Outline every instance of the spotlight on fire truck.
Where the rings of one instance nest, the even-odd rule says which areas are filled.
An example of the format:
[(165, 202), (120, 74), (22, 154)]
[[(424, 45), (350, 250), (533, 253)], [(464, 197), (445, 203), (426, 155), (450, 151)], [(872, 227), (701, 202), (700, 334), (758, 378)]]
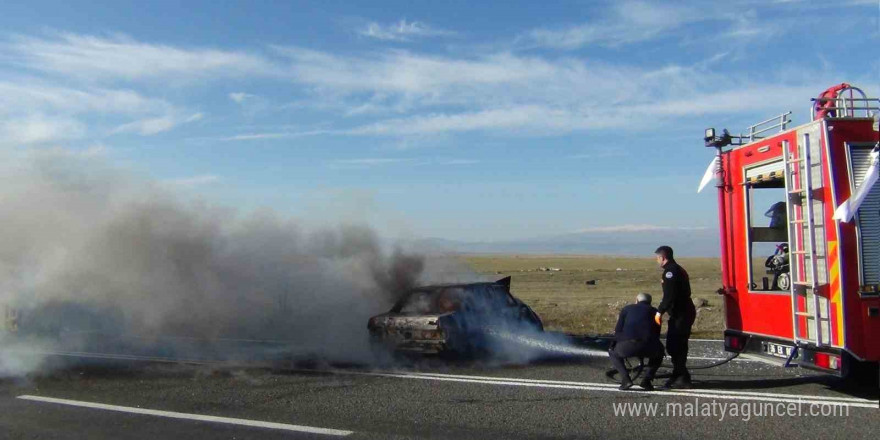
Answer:
[(721, 136), (716, 136), (715, 128), (707, 128), (705, 131), (704, 141), (706, 147), (720, 148), (732, 144), (732, 138), (727, 129), (722, 130)]

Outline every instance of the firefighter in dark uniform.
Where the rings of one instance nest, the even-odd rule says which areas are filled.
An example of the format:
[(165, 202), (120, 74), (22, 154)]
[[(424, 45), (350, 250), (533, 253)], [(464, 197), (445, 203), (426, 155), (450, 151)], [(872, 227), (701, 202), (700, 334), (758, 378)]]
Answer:
[(633, 383), (624, 364), (624, 359), (631, 357), (649, 358), (648, 369), (639, 385), (644, 389), (649, 391), (654, 389), (651, 382), (662, 362), (664, 355), (664, 349), (659, 337), (660, 331), (660, 325), (655, 322), (655, 317), (658, 312), (656, 308), (651, 306), (651, 296), (646, 293), (640, 293), (637, 297), (637, 303), (628, 305), (621, 310), (615, 329), (615, 344), (609, 351), (609, 355), (614, 366), (621, 378), (620, 390), (626, 390), (632, 387)]
[(657, 322), (659, 324), (664, 313), (669, 314), (666, 341), (666, 351), (670, 356), (673, 366), (672, 377), (664, 384), (664, 388), (686, 388), (691, 386), (691, 377), (686, 367), (688, 351), (688, 342), (693, 324), (696, 316), (696, 311), (691, 298), (691, 291), (688, 273), (679, 265), (674, 260), (672, 247), (667, 246), (660, 246), (655, 252), (658, 263), (662, 269), (661, 281), (662, 285), (663, 297), (658, 307)]

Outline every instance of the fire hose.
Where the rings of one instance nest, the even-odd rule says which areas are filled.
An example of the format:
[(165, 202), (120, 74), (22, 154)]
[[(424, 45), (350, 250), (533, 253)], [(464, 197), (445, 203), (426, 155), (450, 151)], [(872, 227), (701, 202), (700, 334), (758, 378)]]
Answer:
[[(625, 363), (627, 368), (627, 372), (630, 376), (632, 381), (636, 381), (641, 375), (645, 367), (644, 358), (638, 358), (638, 364), (633, 366), (629, 359), (633, 358), (626, 358)], [(710, 364), (694, 366), (688, 366), (688, 370), (701, 370), (713, 368), (723, 365), (738, 357), (740, 353), (733, 353), (732, 355), (726, 358)], [(616, 381), (617, 370), (612, 368), (606, 371), (605, 376)], [(662, 374), (656, 375), (655, 378), (667, 378), (671, 377), (671, 373)], [(667, 368), (673, 368), (673, 365), (663, 364), (660, 367)]]

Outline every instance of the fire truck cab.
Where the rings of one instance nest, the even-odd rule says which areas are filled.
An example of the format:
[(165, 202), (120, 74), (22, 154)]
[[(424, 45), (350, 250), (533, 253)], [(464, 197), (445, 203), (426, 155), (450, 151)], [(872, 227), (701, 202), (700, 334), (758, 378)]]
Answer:
[(847, 84), (840, 84), (813, 99), (811, 122), (791, 128), (791, 111), (749, 127), (745, 134), (731, 135), (726, 130), (719, 135), (709, 128), (704, 138), (706, 146), (716, 148), (717, 155), (703, 181), (714, 181), (718, 192), (722, 277), (725, 310), (725, 350), (789, 366), (799, 366), (844, 376), (880, 360), (880, 184), (874, 185), (878, 172), (878, 119), (880, 101)]

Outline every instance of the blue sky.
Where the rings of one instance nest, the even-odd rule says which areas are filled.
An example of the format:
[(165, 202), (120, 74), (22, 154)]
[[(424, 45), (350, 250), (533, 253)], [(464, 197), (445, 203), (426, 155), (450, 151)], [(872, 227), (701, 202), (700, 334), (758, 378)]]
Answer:
[(791, 109), (796, 122), (806, 122), (810, 97), (843, 80), (880, 95), (880, 4), (877, 0), (713, 2), (570, 1), (566, 2), (338, 2), (158, 2), (5, 2), (0, 13), (0, 147), (8, 161), (27, 152), (48, 150), (96, 156), (188, 195), (248, 211), (267, 207), (314, 223), (367, 222), (389, 236), (442, 238), (475, 241), (554, 235), (583, 230), (716, 226), (715, 200), (711, 191), (698, 195), (694, 191), (713, 153), (702, 146), (702, 130), (709, 125), (737, 132), (753, 123)]

